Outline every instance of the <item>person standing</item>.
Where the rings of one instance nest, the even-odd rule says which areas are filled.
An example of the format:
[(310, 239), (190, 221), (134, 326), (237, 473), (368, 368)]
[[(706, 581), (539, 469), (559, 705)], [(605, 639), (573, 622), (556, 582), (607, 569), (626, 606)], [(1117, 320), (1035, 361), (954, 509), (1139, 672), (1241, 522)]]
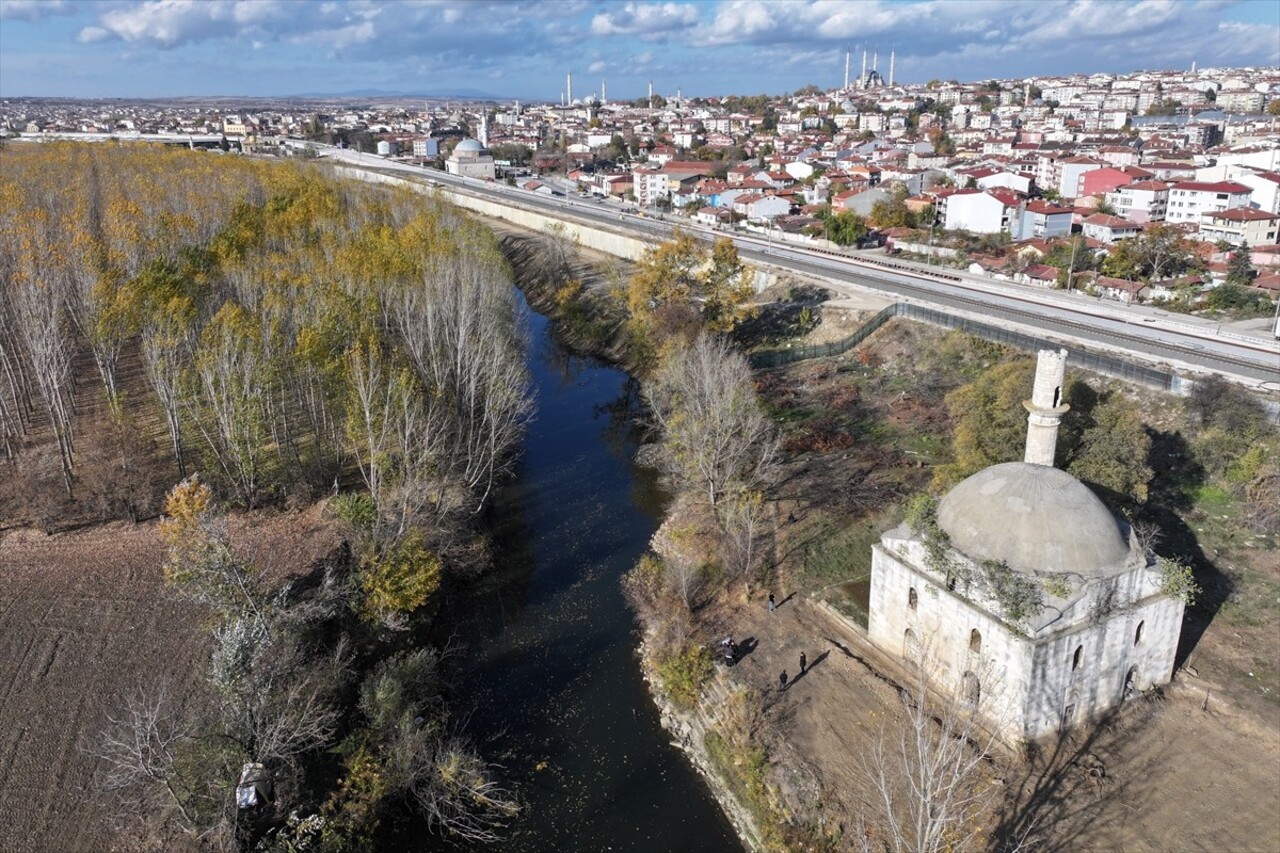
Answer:
[(800, 674), (806, 674), (807, 660), (806, 654), (802, 652), (799, 659), (799, 664)]
[(788, 675), (786, 671), (782, 671), (780, 675), (779, 682), (780, 683), (779, 690), (781, 692), (787, 690), (788, 679)]
[(775, 596), (773, 593), (770, 593), (768, 597), (768, 609), (771, 614), (775, 612), (777, 607)]

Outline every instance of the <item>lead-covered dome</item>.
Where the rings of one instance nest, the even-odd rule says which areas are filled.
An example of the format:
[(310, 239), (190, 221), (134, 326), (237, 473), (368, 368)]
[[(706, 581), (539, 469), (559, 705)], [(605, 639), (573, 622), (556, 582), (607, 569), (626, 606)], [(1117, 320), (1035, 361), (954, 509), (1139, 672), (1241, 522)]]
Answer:
[(1127, 538), (1116, 518), (1091, 490), (1068, 473), (1048, 466), (1016, 462), (991, 466), (956, 485), (939, 503), (936, 520), (949, 536), (952, 546), (971, 559), (1004, 561), (1011, 569), (1022, 571), (1068, 572), (1089, 576), (1111, 575), (1124, 566), (1130, 553)]
[(474, 153), (479, 153), (483, 151), (483, 147), (479, 141), (471, 138), (466, 138), (459, 142), (454, 149), (455, 153), (463, 153), (467, 152)]

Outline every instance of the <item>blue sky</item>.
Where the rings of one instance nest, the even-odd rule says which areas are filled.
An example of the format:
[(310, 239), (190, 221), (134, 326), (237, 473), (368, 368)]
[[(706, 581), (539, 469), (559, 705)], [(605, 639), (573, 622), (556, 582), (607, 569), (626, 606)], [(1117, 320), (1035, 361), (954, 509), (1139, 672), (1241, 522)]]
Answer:
[(378, 90), (447, 94), (471, 90), (509, 97), (559, 99), (567, 72), (573, 72), (575, 97), (599, 91), (603, 79), (610, 99), (641, 97), (651, 79), (657, 93), (694, 95), (782, 93), (810, 83), (832, 88), (843, 81), (845, 50), (853, 50), (853, 74), (861, 64), (861, 48), (879, 52), (881, 71), (887, 76), (889, 49), (896, 47), (898, 80), (979, 79), (1044, 74), (1201, 66), (1280, 65), (1280, 0), (749, 0), (642, 2), (484, 0), (0, 0), (0, 96), (154, 97), (184, 95), (277, 95)]

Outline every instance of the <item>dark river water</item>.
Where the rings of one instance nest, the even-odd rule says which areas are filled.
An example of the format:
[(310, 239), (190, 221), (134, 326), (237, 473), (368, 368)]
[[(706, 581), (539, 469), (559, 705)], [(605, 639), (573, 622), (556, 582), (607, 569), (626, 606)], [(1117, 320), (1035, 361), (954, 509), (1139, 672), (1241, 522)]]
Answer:
[(547, 320), (529, 310), (530, 358), (538, 411), (528, 431), (518, 478), (496, 500), (498, 550), (494, 575), (447, 602), (467, 653), (457, 708), (471, 712), (467, 730), (486, 756), (503, 764), (526, 806), (501, 851), (589, 851), (684, 852), (744, 850), (699, 776), (662, 730), (637, 666), (635, 626), (620, 589), (619, 579), (643, 554), (660, 518), (664, 499), (645, 470), (632, 466), (634, 391), (623, 371), (569, 355), (549, 336)]

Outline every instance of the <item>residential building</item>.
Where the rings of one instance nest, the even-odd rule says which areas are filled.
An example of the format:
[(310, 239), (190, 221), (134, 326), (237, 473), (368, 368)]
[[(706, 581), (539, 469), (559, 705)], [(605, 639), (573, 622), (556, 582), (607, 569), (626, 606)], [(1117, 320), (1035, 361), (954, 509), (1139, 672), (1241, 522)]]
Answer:
[(1085, 218), (1082, 223), (1082, 233), (1088, 239), (1096, 240), (1101, 243), (1112, 244), (1119, 242), (1120, 240), (1137, 236), (1142, 231), (1143, 226), (1134, 222), (1114, 216), (1103, 214), (1094, 214)]
[(1250, 205), (1260, 210), (1272, 213), (1280, 213), (1280, 173), (1242, 169), (1231, 179), (1236, 182), (1251, 187)]
[(946, 230), (967, 230), (976, 233), (999, 233), (1008, 230), (1010, 216), (1008, 203), (992, 193), (977, 189), (945, 190), (937, 195), (936, 206), (938, 221)]
[(1209, 242), (1223, 241), (1236, 245), (1247, 243), (1251, 246), (1263, 246), (1276, 243), (1280, 227), (1280, 214), (1249, 208), (1237, 208), (1219, 212), (1203, 214), (1198, 239)]
[(1069, 207), (1061, 207), (1041, 199), (1037, 199), (1020, 206), (1010, 218), (1010, 232), (1013, 240), (1018, 241), (1036, 238), (1048, 239), (1070, 235), (1074, 211)]
[(1204, 214), (1247, 206), (1252, 191), (1251, 187), (1235, 182), (1225, 181), (1212, 183), (1191, 181), (1182, 181), (1174, 184), (1170, 189), (1166, 219), (1172, 223), (1200, 223)]
[(1118, 187), (1105, 195), (1106, 200), (1115, 210), (1118, 217), (1142, 224), (1155, 221), (1163, 221), (1166, 217), (1169, 195), (1169, 184), (1163, 181), (1149, 180)]

